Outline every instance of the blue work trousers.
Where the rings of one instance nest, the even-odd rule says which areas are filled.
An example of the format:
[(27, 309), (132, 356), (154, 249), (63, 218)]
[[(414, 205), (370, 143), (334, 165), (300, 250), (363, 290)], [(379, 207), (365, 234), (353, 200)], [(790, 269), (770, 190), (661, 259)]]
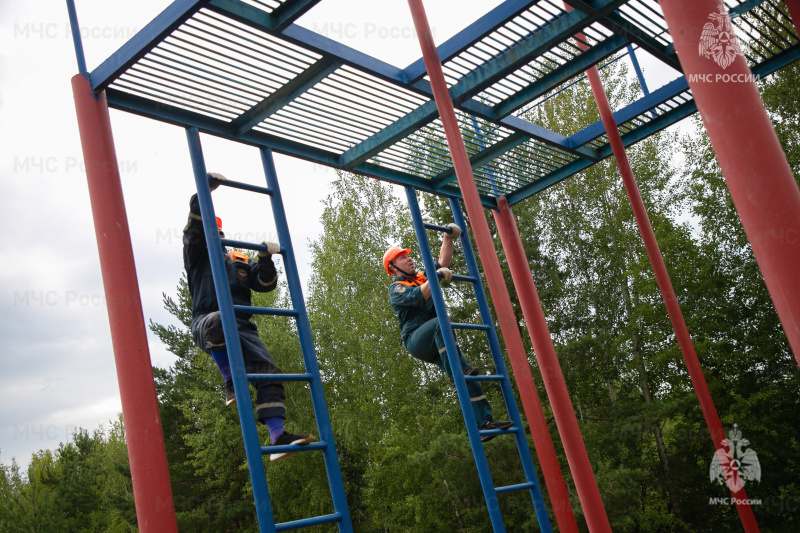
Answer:
[[(419, 360), (436, 365), (449, 377), (453, 375), (447, 355), (445, 346), (438, 319), (434, 318), (419, 326), (405, 341), (405, 345), (410, 354)], [(473, 410), (478, 426), (481, 427), (492, 418), (492, 410), (479, 382), (474, 381), (468, 381), (467, 386)], [(457, 349), (462, 373), (471, 366), (467, 361), (460, 349)]]

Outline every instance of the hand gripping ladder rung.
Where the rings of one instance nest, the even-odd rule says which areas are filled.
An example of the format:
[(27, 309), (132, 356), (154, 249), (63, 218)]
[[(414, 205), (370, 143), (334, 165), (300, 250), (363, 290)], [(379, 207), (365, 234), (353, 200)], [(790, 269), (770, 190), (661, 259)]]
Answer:
[[(252, 486), (259, 528), (264, 533), (290, 530), (328, 523), (336, 523), (339, 531), (349, 533), (353, 530), (346, 499), (343, 481), (334, 444), (332, 430), (298, 272), (271, 151), (267, 148), (260, 149), (267, 184), (266, 188), (233, 181), (220, 181), (218, 185), (269, 195), (281, 248), (293, 309), (275, 309), (233, 305), (222, 254), (216, 253), (209, 254), (229, 359)], [(331, 514), (276, 524), (272, 511), (262, 455), (284, 451), (322, 452), (334, 509)], [(254, 412), (250, 397), (248, 381), (277, 380), (285, 381), (308, 381), (320, 441), (306, 445), (261, 446), (257, 432)], [(246, 374), (235, 317), (236, 311), (251, 314), (265, 314), (295, 317), (306, 373), (302, 374)], [(213, 205), (198, 130), (194, 128), (187, 128), (187, 135), (208, 250), (218, 250), (224, 245), (266, 252), (264, 245), (220, 239), (216, 225)]]
[[(499, 342), (470, 242), (461, 208), (457, 199), (449, 198), (455, 223), (462, 229), (460, 240), (470, 276), (453, 275), (452, 280), (472, 282), (483, 324), (479, 325), (450, 323), (438, 276), (428, 275), (430, 288), (451, 368), (460, 368), (459, 359), (453, 329), (477, 329), (485, 331), (497, 374), (489, 376), (464, 376), (459, 372), (453, 372), (453, 378), (493, 529), (497, 532), (506, 531), (498, 503), (497, 494), (521, 490), (529, 490), (540, 529), (544, 532), (552, 531), (543, 498), (506, 369)], [(521, 462), (526, 482), (504, 487), (495, 487), (491, 478), (487, 459), (481, 440), (481, 435), (498, 435), (513, 434)], [(479, 430), (472, 409), (466, 383), (473, 380), (482, 381), (495, 381), (499, 383), (512, 427), (508, 429)], [(423, 223), (415, 189), (406, 186), (407, 199), (425, 270), (430, 273), (436, 270), (427, 236), (426, 229), (448, 233), (452, 233), (452, 228)]]

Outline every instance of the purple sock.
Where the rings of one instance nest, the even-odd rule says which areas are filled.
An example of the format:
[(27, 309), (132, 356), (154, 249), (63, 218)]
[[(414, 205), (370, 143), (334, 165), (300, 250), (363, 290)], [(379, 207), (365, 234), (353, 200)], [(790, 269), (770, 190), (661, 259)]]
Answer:
[(223, 378), (226, 380), (231, 378), (231, 372), (229, 364), (228, 354), (226, 348), (221, 350), (217, 350), (211, 351), (212, 357), (220, 372)]
[(274, 418), (269, 418), (264, 421), (268, 428), (269, 429), (271, 442), (274, 444), (279, 436), (284, 432), (284, 419), (279, 417), (272, 417)]

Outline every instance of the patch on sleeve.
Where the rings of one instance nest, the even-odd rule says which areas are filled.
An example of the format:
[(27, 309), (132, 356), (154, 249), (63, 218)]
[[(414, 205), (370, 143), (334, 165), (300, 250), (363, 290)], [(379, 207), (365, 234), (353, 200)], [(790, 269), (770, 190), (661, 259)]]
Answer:
[(405, 291), (406, 289), (406, 287), (404, 285), (400, 284), (396, 284), (394, 288), (394, 292), (401, 293)]

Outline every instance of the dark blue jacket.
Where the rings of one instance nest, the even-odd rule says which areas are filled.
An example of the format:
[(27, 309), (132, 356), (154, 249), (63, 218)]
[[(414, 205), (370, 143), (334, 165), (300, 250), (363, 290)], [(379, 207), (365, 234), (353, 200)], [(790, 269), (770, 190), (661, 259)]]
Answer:
[[(190, 212), (188, 222), (183, 233), (183, 254), (189, 289), (192, 299), (192, 315), (195, 317), (219, 310), (207, 247), (197, 195), (190, 198)], [(260, 292), (269, 292), (277, 287), (277, 272), (271, 256), (260, 257), (258, 262), (238, 260), (232, 260), (223, 246), (220, 252), (224, 257), (228, 281), (234, 305), (251, 306), (251, 289)], [(238, 319), (250, 320), (251, 314), (235, 313)]]

